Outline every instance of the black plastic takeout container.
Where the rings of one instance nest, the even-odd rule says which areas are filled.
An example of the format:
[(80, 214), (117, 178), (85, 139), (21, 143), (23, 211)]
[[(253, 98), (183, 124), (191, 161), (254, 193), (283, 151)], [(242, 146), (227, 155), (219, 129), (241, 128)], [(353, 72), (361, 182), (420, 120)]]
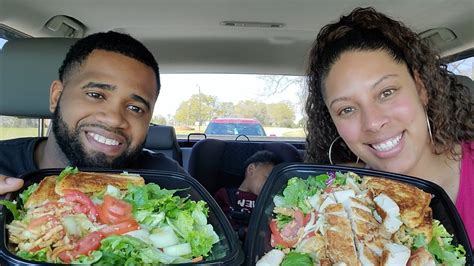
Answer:
[[(209, 213), (208, 222), (213, 225), (214, 229), (221, 240), (213, 246), (211, 255), (207, 257), (204, 261), (197, 263), (178, 264), (181, 265), (238, 265), (242, 264), (244, 260), (244, 256), (238, 240), (231, 226), (222, 211), (207, 190), (194, 179), (188, 176), (174, 172), (150, 170), (123, 170), (133, 174), (140, 174), (144, 179), (146, 183), (157, 183), (161, 188), (172, 189), (182, 189), (174, 194), (183, 197), (189, 196), (193, 200), (203, 200), (207, 202), (209, 209)], [(2, 207), (0, 217), (0, 259), (1, 265), (35, 265), (59, 265), (28, 261), (23, 259), (15, 255), (12, 248), (8, 243), (8, 233), (6, 229), (6, 224), (10, 223), (13, 219), (12, 213)], [(40, 182), (44, 177), (52, 175), (57, 175), (64, 169), (46, 169), (29, 173), (22, 176), (25, 181), (24, 190), (31, 184)], [(90, 169), (79, 169), (83, 171), (113, 173), (120, 173), (124, 171), (101, 170), (88, 168)], [(7, 195), (8, 199), (17, 199), (20, 192), (19, 191)]]
[(275, 195), (280, 194), (287, 185), (287, 181), (293, 177), (299, 177), (305, 179), (311, 176), (322, 174), (332, 171), (339, 171), (344, 172), (351, 171), (362, 176), (374, 176), (386, 178), (399, 181), (413, 185), (433, 195), (430, 205), (433, 211), (433, 218), (438, 220), (444, 225), (448, 232), (454, 235), (454, 243), (463, 245), (466, 250), (466, 265), (473, 265), (472, 256), (472, 249), (466, 232), (464, 226), (454, 205), (446, 193), (440, 186), (428, 181), (416, 178), (390, 173), (360, 168), (337, 166), (327, 166), (310, 164), (294, 163), (280, 165), (274, 168), (263, 188), (258, 199), (250, 221), (250, 225), (244, 248), (246, 259), (245, 265), (254, 265), (264, 254), (272, 249), (270, 242), (271, 232), (269, 226), (271, 220), (274, 207), (273, 199)]

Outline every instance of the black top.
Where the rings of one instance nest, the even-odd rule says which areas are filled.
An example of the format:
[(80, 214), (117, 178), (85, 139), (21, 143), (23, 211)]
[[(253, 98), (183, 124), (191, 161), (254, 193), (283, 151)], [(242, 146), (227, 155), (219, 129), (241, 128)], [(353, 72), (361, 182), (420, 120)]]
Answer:
[[(37, 144), (42, 140), (46, 140), (46, 138), (31, 138), (19, 138), (10, 140), (0, 141), (0, 174), (13, 177), (17, 177), (21, 175), (38, 169), (38, 168), (34, 161), (34, 150)], [(149, 169), (171, 171), (182, 173), (188, 175), (184, 169), (175, 161), (167, 157), (161, 153), (155, 153), (151, 151), (144, 150), (135, 161), (130, 164), (127, 168), (130, 169)]]

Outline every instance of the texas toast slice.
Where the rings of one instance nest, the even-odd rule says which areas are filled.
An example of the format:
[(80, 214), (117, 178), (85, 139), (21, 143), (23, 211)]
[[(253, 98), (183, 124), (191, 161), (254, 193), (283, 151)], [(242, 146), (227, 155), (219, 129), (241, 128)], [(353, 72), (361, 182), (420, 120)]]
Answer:
[(25, 203), (25, 208), (29, 209), (38, 206), (42, 204), (47, 200), (52, 201), (57, 201), (60, 197), (55, 191), (56, 180), (56, 176), (47, 176), (40, 182), (37, 188), (30, 196)]
[(99, 173), (93, 172), (79, 172), (75, 174), (69, 174), (60, 180), (56, 182), (55, 192), (60, 195), (64, 195), (64, 189), (73, 189), (78, 190), (84, 193), (92, 193), (101, 191), (105, 189), (107, 185), (111, 185), (122, 190), (126, 189), (129, 184), (133, 184), (139, 186), (144, 186), (144, 181), (143, 177), (134, 175), (122, 174)]
[(431, 199), (431, 195), (414, 186), (392, 180), (377, 177), (365, 176), (362, 186), (366, 187), (371, 195), (372, 198), (374, 198), (382, 193), (386, 195), (396, 202), (400, 210), (400, 216), (403, 223), (410, 228), (417, 228), (424, 220), (425, 212), (429, 211), (429, 206)]

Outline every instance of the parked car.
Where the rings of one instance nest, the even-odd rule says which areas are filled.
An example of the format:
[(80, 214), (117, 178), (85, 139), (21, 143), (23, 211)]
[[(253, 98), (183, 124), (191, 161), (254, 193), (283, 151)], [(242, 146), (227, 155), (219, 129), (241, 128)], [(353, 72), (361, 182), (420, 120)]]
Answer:
[(235, 135), (258, 136), (266, 136), (265, 130), (261, 124), (257, 119), (241, 118), (217, 118), (210, 121), (204, 133), (207, 135)]

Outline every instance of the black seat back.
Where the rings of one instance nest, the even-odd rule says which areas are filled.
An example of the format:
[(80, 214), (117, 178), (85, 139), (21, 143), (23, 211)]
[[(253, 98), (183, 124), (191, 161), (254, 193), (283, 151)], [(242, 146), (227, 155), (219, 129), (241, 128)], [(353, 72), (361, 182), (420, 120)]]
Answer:
[(256, 152), (262, 150), (267, 150), (272, 152), (279, 157), (281, 162), (300, 162), (301, 158), (296, 148), (290, 144), (279, 142), (260, 142), (226, 141), (215, 139), (204, 139), (194, 145), (191, 152), (188, 170), (189, 174), (199, 181), (212, 195), (221, 187), (238, 187), (243, 180), (244, 174), (244, 164), (246, 160)]
[(171, 158), (175, 160), (182, 166), (182, 155), (180, 147), (177, 141), (176, 135), (174, 127), (170, 126), (160, 125), (154, 125), (149, 127), (148, 133), (145, 144), (144, 148), (152, 151), (162, 153)]

